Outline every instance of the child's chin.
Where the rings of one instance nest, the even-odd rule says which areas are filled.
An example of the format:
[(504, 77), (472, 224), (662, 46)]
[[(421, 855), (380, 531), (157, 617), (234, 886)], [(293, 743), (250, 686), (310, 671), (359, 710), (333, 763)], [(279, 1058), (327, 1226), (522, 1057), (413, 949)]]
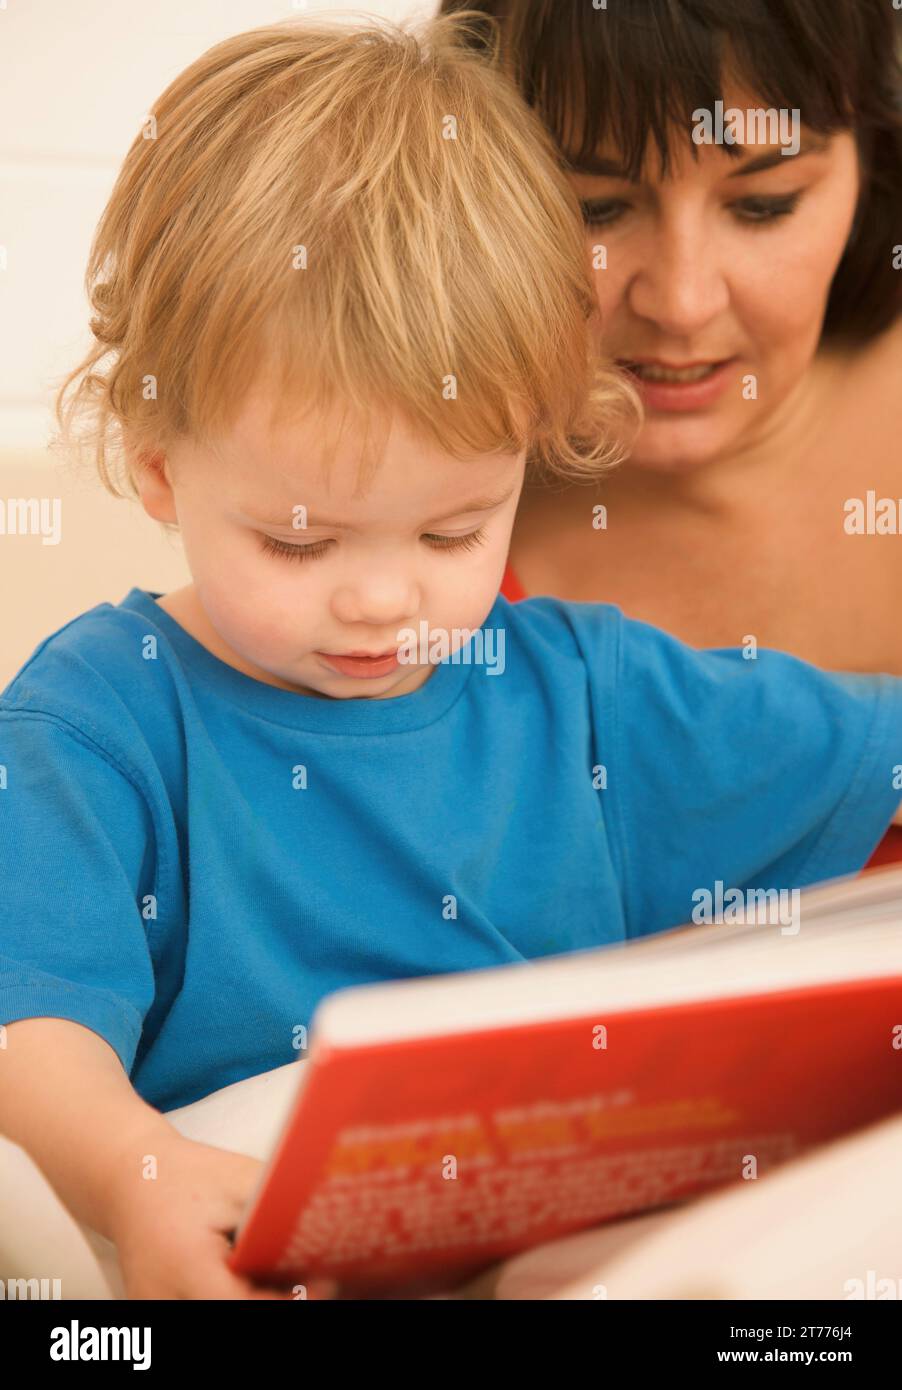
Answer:
[(410, 674), (412, 669), (419, 671), (423, 668), (411, 668), (407, 667), (380, 678), (354, 678), (336, 673), (334, 680), (314, 691), (308, 690), (307, 693), (318, 694), (324, 698), (337, 699), (381, 698), (408, 693), (418, 688), (428, 676), (429, 668), (425, 670), (421, 676), (415, 677)]

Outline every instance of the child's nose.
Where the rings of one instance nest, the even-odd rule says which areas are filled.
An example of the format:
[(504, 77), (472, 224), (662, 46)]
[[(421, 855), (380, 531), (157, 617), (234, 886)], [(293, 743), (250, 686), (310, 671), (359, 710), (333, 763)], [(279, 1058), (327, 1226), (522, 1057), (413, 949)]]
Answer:
[(387, 627), (405, 622), (417, 613), (419, 604), (419, 586), (412, 580), (398, 572), (377, 571), (341, 588), (334, 596), (333, 607), (337, 617), (345, 624), (358, 623)]

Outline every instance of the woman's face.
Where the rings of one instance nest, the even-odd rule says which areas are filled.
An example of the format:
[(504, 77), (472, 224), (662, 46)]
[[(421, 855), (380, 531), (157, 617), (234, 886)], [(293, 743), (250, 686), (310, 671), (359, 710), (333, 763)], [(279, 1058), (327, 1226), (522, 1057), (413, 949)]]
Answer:
[[(620, 172), (616, 148), (599, 149), (597, 172), (581, 171), (571, 179), (587, 213), (587, 237), (596, 265), (604, 257), (607, 267), (594, 269), (605, 349), (622, 364), (635, 368), (646, 407), (646, 422), (631, 455), (631, 464), (662, 471), (688, 470), (754, 445), (789, 410), (817, 349), (830, 286), (852, 227), (859, 189), (859, 164), (854, 136), (846, 131), (824, 138), (801, 127), (799, 155), (782, 154), (780, 145), (748, 144), (732, 159), (721, 144), (695, 145), (682, 133), (673, 135), (669, 176), (662, 180), (656, 149), (651, 145), (639, 181), (631, 184)], [(744, 91), (727, 92), (723, 106), (745, 110), (766, 104)], [(687, 369), (677, 381), (663, 379), (667, 369)]]

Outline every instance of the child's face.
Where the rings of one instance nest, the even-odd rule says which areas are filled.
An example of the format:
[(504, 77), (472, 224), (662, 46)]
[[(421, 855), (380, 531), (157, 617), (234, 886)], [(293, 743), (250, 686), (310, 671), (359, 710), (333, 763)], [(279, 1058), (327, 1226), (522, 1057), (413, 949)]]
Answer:
[(299, 422), (268, 431), (263, 393), (251, 393), (230, 433), (213, 454), (183, 441), (169, 453), (165, 468), (143, 470), (140, 485), (143, 506), (156, 520), (178, 522), (192, 579), (199, 624), (215, 654), (255, 678), (294, 691), (336, 698), (397, 696), (418, 689), (434, 669), (428, 664), (333, 664), (329, 657), (397, 652), (403, 644), (402, 629), (447, 632), (452, 651), (466, 639), (454, 639), (453, 629), (477, 629), (484, 621), (499, 591), (524, 472), (524, 455), (489, 455), (462, 462), (407, 429), (398, 416), (392, 417), (381, 460), (358, 494), (359, 437), (349, 425), (337, 443), (326, 474), (322, 466), (323, 445), (333, 421), (311, 414)]

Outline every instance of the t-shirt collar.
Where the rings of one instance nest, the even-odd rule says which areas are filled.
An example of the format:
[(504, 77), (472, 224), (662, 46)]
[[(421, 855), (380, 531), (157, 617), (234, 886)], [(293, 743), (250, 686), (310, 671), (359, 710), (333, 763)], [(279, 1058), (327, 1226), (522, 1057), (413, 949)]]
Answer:
[[(162, 594), (133, 587), (118, 606), (139, 612), (164, 633), (186, 670), (204, 684), (208, 692), (270, 721), (306, 731), (358, 734), (401, 732), (424, 727), (440, 718), (462, 694), (473, 671), (473, 663), (461, 660), (438, 663), (429, 679), (415, 691), (392, 698), (378, 699), (363, 697), (332, 699), (305, 695), (262, 682), (242, 672), (215, 656), (155, 601)], [(479, 671), (476, 678), (485, 677), (485, 671)]]

